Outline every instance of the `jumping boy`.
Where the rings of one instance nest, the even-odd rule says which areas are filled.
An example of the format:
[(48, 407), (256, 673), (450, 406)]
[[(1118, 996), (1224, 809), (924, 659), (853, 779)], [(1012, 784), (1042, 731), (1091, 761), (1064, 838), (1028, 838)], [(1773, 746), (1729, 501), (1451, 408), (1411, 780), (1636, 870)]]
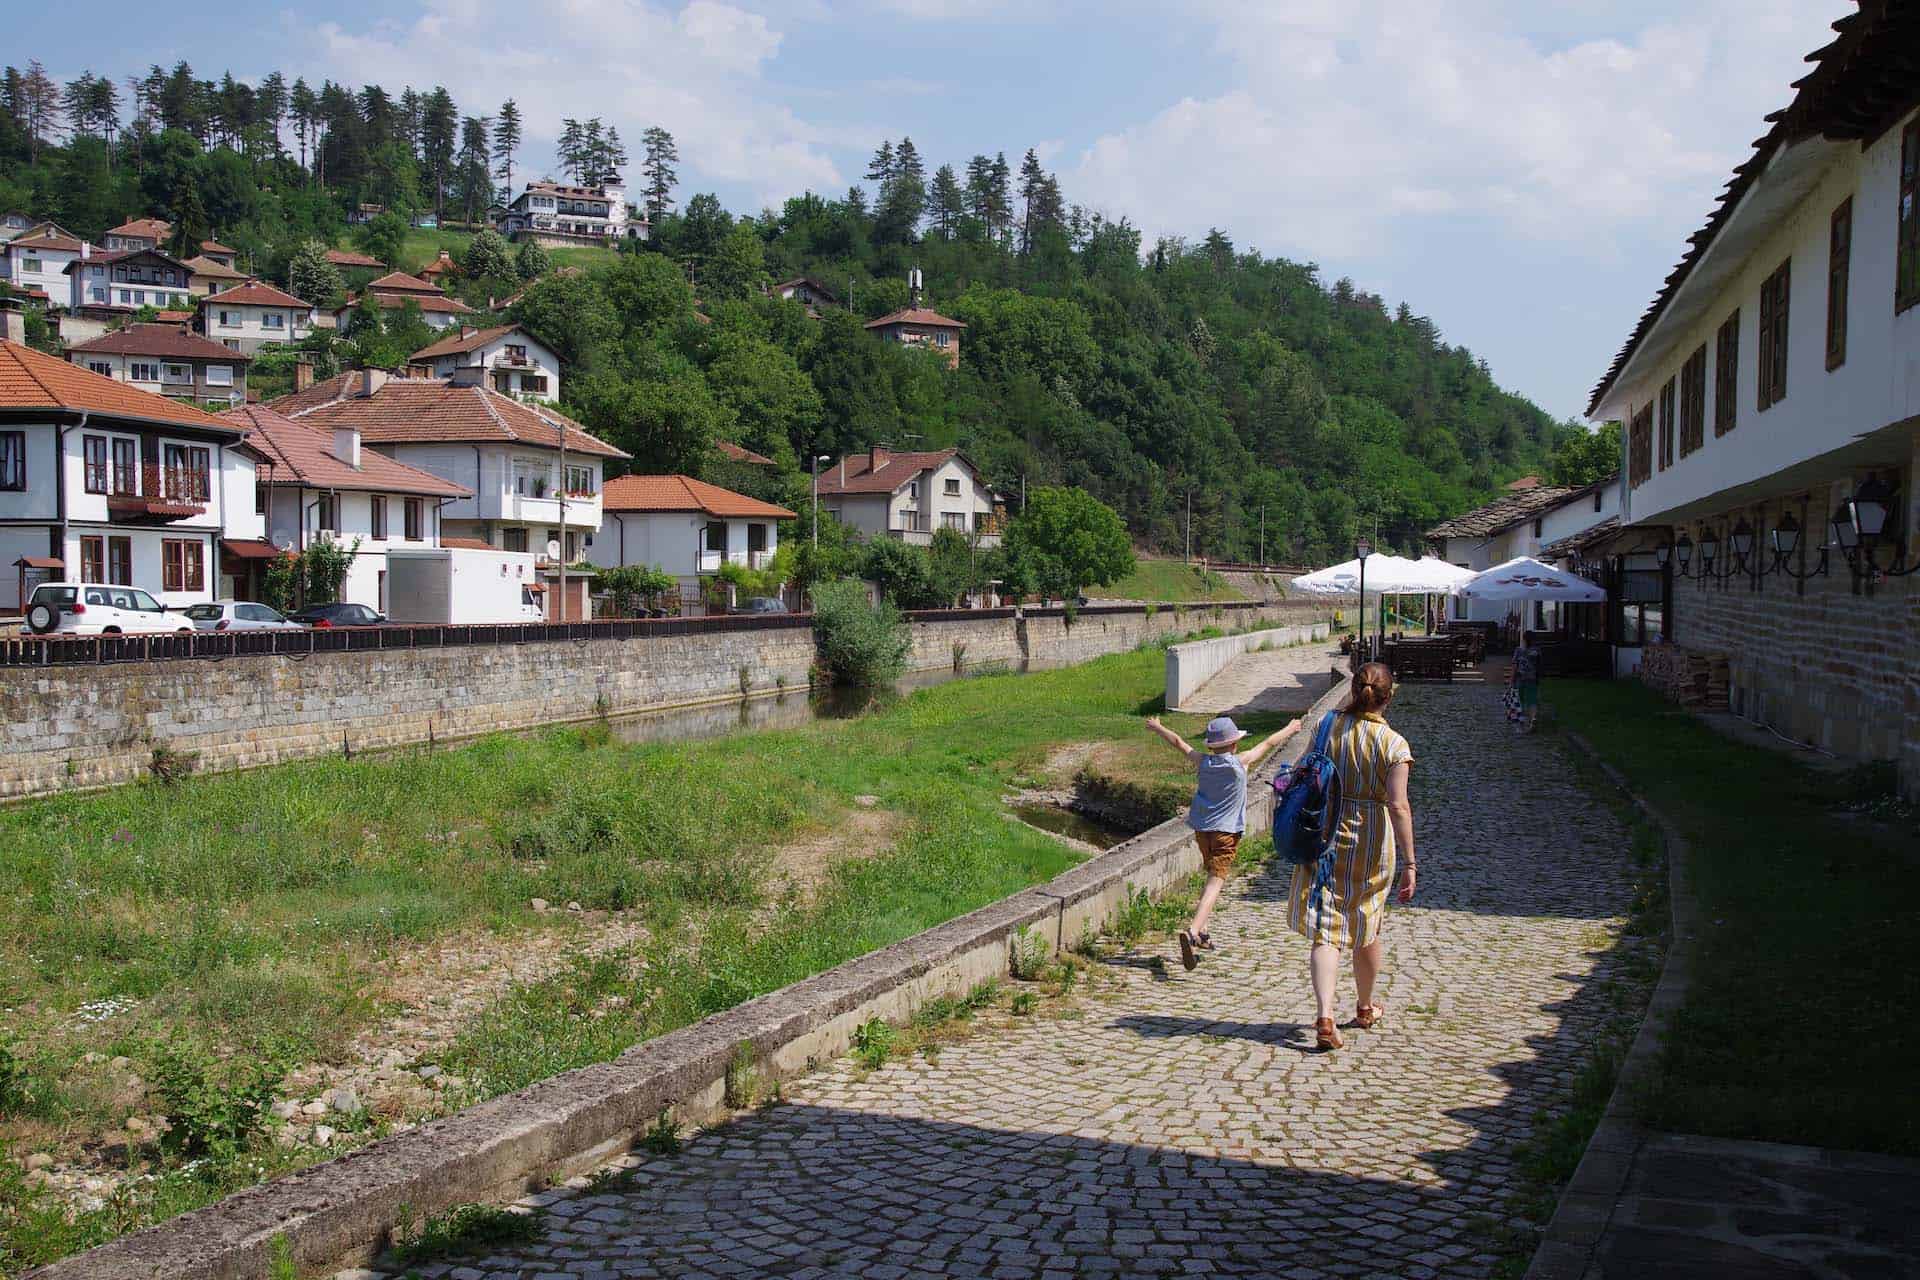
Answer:
[(1195, 764), (1198, 782), (1187, 821), (1196, 834), (1207, 877), (1192, 923), (1179, 934), (1182, 962), (1187, 971), (1196, 968), (1199, 952), (1216, 949), (1206, 928), (1218, 898), (1235, 865), (1239, 841), (1245, 829), (1248, 772), (1302, 727), (1297, 718), (1247, 752), (1235, 753), (1231, 748), (1246, 735), (1229, 716), (1212, 719), (1206, 727), (1204, 752), (1193, 747), (1156, 717), (1147, 718), (1148, 728)]

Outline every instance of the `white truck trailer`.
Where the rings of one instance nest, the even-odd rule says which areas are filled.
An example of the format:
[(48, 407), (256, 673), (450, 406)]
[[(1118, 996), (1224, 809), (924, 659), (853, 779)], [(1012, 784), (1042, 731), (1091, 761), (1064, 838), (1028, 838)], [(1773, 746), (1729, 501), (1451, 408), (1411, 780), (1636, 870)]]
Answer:
[(464, 548), (390, 549), (387, 551), (389, 619), (395, 623), (448, 624), (522, 623), (546, 620), (537, 585), (535, 558), (532, 553)]

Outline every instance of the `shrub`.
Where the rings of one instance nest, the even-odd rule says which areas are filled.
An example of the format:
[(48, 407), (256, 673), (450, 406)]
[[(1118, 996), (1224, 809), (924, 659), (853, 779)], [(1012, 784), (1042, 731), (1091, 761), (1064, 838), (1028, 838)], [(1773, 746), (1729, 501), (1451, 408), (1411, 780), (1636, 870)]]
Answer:
[(682, 1148), (678, 1125), (668, 1109), (663, 1108), (657, 1115), (655, 1123), (643, 1134), (639, 1144), (643, 1149), (653, 1154), (665, 1156), (677, 1155)]
[(893, 1050), (897, 1039), (896, 1028), (878, 1017), (874, 1017), (857, 1027), (853, 1036), (854, 1057), (867, 1069), (877, 1069), (885, 1063)]
[(898, 610), (890, 603), (870, 604), (862, 584), (844, 579), (819, 585), (813, 592), (815, 638), (821, 664), (834, 682), (859, 687), (880, 687), (892, 684), (903, 673), (910, 644), (908, 629)]
[(1033, 981), (1038, 979), (1045, 968), (1049, 953), (1045, 939), (1030, 927), (1021, 930), (1010, 940), (1009, 961), (1012, 977), (1022, 981)]
[(553, 261), (547, 249), (536, 241), (529, 239), (520, 244), (514, 256), (514, 266), (521, 279), (530, 281), (553, 270)]
[(162, 1044), (153, 1051), (147, 1074), (162, 1102), (170, 1126), (160, 1141), (167, 1151), (191, 1157), (205, 1155), (225, 1160), (244, 1150), (263, 1128), (265, 1116), (286, 1067), (274, 1057), (228, 1065), (224, 1080), (215, 1079), (206, 1063), (179, 1044)]
[(600, 570), (597, 585), (607, 593), (612, 611), (619, 616), (631, 616), (640, 607), (652, 607), (659, 596), (677, 590), (678, 580), (661, 568), (640, 565), (632, 565)]

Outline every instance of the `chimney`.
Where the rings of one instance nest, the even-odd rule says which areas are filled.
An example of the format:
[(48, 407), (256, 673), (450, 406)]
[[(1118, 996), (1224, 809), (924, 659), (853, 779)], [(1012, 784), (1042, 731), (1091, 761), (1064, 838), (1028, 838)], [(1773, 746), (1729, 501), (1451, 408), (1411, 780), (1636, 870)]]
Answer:
[(308, 359), (297, 359), (294, 366), (294, 392), (304, 391), (313, 385), (315, 372), (313, 360)]
[(80, 255), (83, 260), (90, 259), (92, 246), (89, 242), (82, 241)]
[(388, 371), (382, 369), (366, 368), (361, 371), (363, 380), (361, 395), (365, 397), (370, 397), (376, 394), (386, 383), (390, 375)]
[(333, 454), (339, 460), (356, 469), (360, 468), (360, 432), (356, 427), (344, 426), (335, 428), (333, 432)]
[(477, 364), (457, 366), (450, 371), (449, 384), (457, 387), (478, 387), (484, 385), (486, 367)]
[(882, 445), (876, 444), (870, 447), (870, 472), (876, 472), (886, 464), (890, 458), (890, 454), (887, 448)]
[(24, 306), (20, 298), (0, 297), (0, 338), (11, 343), (25, 344)]

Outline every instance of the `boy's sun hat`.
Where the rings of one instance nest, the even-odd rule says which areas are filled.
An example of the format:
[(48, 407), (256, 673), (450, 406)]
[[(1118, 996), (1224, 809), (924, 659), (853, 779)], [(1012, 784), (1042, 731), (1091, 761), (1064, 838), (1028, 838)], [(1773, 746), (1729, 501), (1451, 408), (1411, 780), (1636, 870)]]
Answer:
[(1246, 731), (1240, 729), (1229, 716), (1221, 716), (1210, 721), (1206, 728), (1205, 739), (1206, 745), (1210, 748), (1229, 746), (1246, 736)]

